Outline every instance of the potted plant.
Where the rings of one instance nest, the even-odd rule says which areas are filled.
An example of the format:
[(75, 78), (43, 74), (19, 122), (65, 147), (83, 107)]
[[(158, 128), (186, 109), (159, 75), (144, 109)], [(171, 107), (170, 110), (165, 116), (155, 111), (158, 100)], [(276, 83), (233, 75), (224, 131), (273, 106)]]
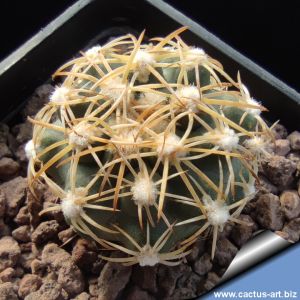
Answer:
[[(38, 297), (55, 291), (59, 297), (70, 298), (82, 293), (87, 279), (90, 287), (97, 286), (98, 290), (90, 293), (101, 298), (133, 297), (187, 298), (198, 295), (212, 288), (244, 242), (257, 230), (257, 226), (279, 230), (283, 228), (283, 219), (287, 218), (285, 229), (280, 234), (290, 239), (296, 231), (297, 215), (292, 216), (287, 203), (298, 201), (295, 193), (282, 193), (280, 200), (270, 193), (261, 195), (257, 201), (250, 202), (264, 182), (258, 178), (258, 172), (263, 170), (282, 191), (296, 169), (296, 154), (287, 159), (282, 156), (290, 152), (288, 146), (297, 151), (298, 133), (289, 136), (290, 146), (281, 141), (286, 135), (281, 126), (268, 126), (259, 113), (266, 109), (250, 96), (239, 75), (235, 80), (223, 70), (221, 64), (207, 55), (203, 49), (187, 45), (180, 36), (182, 28), (164, 37), (147, 44), (142, 43), (144, 33), (137, 37), (129, 35), (112, 40), (102, 46), (94, 46), (83, 51), (80, 56), (58, 69), (55, 76), (67, 76), (45, 97), (51, 100), (31, 121), (34, 125), (33, 140), (26, 144), (25, 151), (29, 158), (29, 189), (26, 203), (20, 201), (15, 211), (9, 213), (15, 218), (13, 222), (21, 226), (13, 231), (13, 237), (4, 239), (19, 259), (20, 250), (13, 239), (20, 240), (20, 233), (29, 229), (29, 219), (34, 230), (29, 238), (38, 249), (30, 267), (33, 275), (23, 277), (19, 290), (20, 297)], [(276, 160), (285, 163), (285, 168), (278, 177), (280, 166), (275, 166), (269, 147), (276, 135), (282, 138), (275, 143), (275, 152), (283, 157)], [(84, 238), (79, 239), (68, 228), (63, 218)], [(30, 279), (35, 283), (33, 291), (23, 290)], [(21, 216), (27, 208), (30, 218), (22, 224)], [(8, 190), (16, 181), (4, 187), (5, 198), (9, 197)], [(72, 258), (67, 252), (51, 242), (56, 242), (72, 252)], [(267, 213), (271, 210), (281, 213), (275, 219)], [(51, 270), (53, 281), (47, 277), (46, 267)], [(48, 187), (55, 195), (48, 196)], [(275, 186), (265, 186), (267, 192)], [(54, 239), (59, 231), (59, 241)], [(93, 280), (99, 275), (97, 285)], [(232, 230), (231, 223), (238, 224)], [(243, 217), (238, 217), (244, 208)], [(104, 259), (113, 262), (104, 264)], [(181, 283), (175, 284), (182, 276)], [(89, 297), (84, 293), (79, 297)], [(257, 216), (252, 220), (253, 212)], [(89, 238), (98, 243), (98, 247)], [(121, 266), (121, 262), (130, 266)]]

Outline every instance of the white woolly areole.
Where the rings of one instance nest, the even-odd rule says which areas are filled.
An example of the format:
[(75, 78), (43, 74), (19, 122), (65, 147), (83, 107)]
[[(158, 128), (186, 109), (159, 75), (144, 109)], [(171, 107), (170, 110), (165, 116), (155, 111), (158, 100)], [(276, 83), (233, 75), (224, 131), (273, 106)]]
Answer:
[[(254, 115), (258, 115), (257, 116), (261, 114), (261, 110), (259, 108), (255, 109), (257, 108), (246, 108), (245, 111), (250, 114)], [(259, 102), (252, 98), (248, 98), (250, 99), (247, 99), (247, 104), (259, 106), (260, 105)]]
[(244, 143), (244, 146), (248, 149), (253, 153), (258, 155), (260, 154), (264, 154), (271, 153), (272, 151), (272, 146), (264, 137), (260, 136), (255, 136), (252, 138), (247, 139)]
[(94, 128), (91, 124), (88, 123), (83, 121), (73, 127), (73, 131), (69, 134), (68, 139), (69, 137), (69, 144), (80, 149), (85, 148), (91, 143), (90, 137), (93, 136), (98, 136), (100, 135), (100, 131), (98, 128)]
[(224, 225), (228, 220), (230, 216), (228, 207), (221, 201), (214, 201), (211, 199), (207, 199), (203, 199), (204, 202), (207, 214), (208, 221), (211, 225), (216, 226), (220, 226), (222, 230)]
[(182, 157), (186, 156), (187, 153), (181, 149), (182, 145), (180, 141), (180, 137), (175, 134), (169, 134), (165, 139), (164, 135), (160, 136), (157, 142), (157, 153), (162, 156), (169, 156)]
[(152, 65), (156, 62), (152, 54), (149, 53), (144, 50), (138, 50), (134, 58), (133, 63), (136, 63), (138, 68), (144, 67), (148, 65)]
[(205, 55), (205, 51), (201, 48), (197, 47), (192, 47), (194, 48), (189, 49), (187, 53), (187, 55), (190, 55), (191, 57), (194, 56), (194, 58), (197, 57), (201, 57), (199, 56), (203, 57)]
[(234, 130), (227, 127), (225, 127), (217, 143), (223, 150), (227, 151), (231, 151), (237, 147), (239, 142), (239, 138), (237, 134), (236, 134)]
[(119, 142), (115, 144), (121, 152), (125, 155), (129, 155), (135, 153), (137, 149), (137, 148), (136, 144), (140, 143), (143, 139), (139, 136), (137, 136), (138, 132), (137, 128), (131, 129), (133, 128), (121, 128), (123, 129), (119, 129), (119, 131), (117, 135), (111, 138), (112, 143), (113, 142)]
[(66, 198), (62, 200), (61, 207), (62, 211), (64, 216), (69, 219), (73, 219), (77, 218), (80, 214), (82, 210), (82, 207), (74, 202), (72, 199)]
[(133, 63), (136, 64), (136, 68), (139, 73), (138, 77), (137, 77), (140, 82), (145, 83), (149, 80), (150, 71), (147, 69), (147, 65), (154, 65), (156, 61), (155, 60), (152, 54), (149, 53), (144, 50), (138, 50), (134, 58)]
[(57, 86), (54, 91), (50, 96), (50, 101), (53, 102), (67, 102), (70, 98), (69, 96), (70, 90), (69, 88), (62, 86)]
[(84, 188), (77, 188), (76, 187), (74, 195), (70, 190), (67, 194), (66, 197), (62, 199), (61, 205), (61, 209), (63, 213), (63, 214), (66, 218), (71, 219), (77, 218), (80, 214), (82, 210), (82, 205), (78, 204), (78, 200), (86, 195), (85, 191), (84, 193)]
[(195, 86), (184, 86), (176, 91), (176, 95), (179, 97), (180, 101), (184, 104), (187, 109), (193, 112), (197, 112), (198, 111), (197, 102), (199, 102), (200, 98), (200, 94), (198, 88)]
[(134, 183), (131, 188), (132, 196), (135, 204), (137, 205), (150, 206), (154, 204), (158, 194), (158, 191), (153, 181), (145, 177), (144, 177), (139, 173), (137, 178), (135, 179)]
[[(242, 83), (242, 88), (244, 92), (245, 96), (245, 100), (247, 103), (248, 104), (253, 105), (260, 106), (259, 102), (254, 99), (250, 97), (250, 94), (248, 88), (243, 84)], [(261, 114), (261, 110), (258, 108), (246, 108), (245, 111), (250, 114), (255, 115), (259, 115)]]
[(85, 148), (89, 145), (88, 138), (84, 136), (81, 136), (75, 133), (76, 132), (71, 132), (69, 135), (69, 144), (79, 148)]
[(33, 140), (29, 140), (25, 145), (25, 147), (24, 148), (27, 159), (30, 160), (31, 158), (35, 158), (36, 156), (35, 146), (34, 145)]
[(265, 144), (265, 140), (261, 137), (259, 136), (255, 136), (252, 138), (250, 138), (245, 141), (244, 144), (248, 149), (254, 152), (260, 152), (261, 148), (264, 148)]
[(142, 249), (140, 253), (137, 257), (137, 259), (139, 263), (139, 265), (143, 267), (146, 266), (153, 266), (160, 262), (160, 260), (157, 252), (155, 252), (151, 246), (147, 245), (145, 245)]
[(203, 49), (195, 47), (191, 47), (185, 54), (185, 64), (188, 68), (188, 70), (194, 68), (194, 66), (200, 64), (207, 59), (207, 57)]
[(107, 80), (102, 83), (101, 86), (101, 94), (110, 98), (115, 101), (119, 99), (124, 91), (126, 87), (127, 86), (123, 83), (122, 82), (122, 78), (118, 76)]
[(100, 57), (99, 56), (99, 51), (101, 50), (101, 46), (100, 45), (96, 45), (98, 46), (95, 46), (89, 49), (85, 52), (85, 56), (90, 60), (95, 63), (100, 63), (101, 61)]

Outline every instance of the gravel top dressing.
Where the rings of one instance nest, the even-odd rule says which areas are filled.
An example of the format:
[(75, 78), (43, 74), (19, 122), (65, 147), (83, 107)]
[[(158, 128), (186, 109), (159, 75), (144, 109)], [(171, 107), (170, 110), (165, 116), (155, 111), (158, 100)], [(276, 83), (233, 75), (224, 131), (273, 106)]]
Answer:
[[(72, 299), (83, 300), (92, 299), (123, 300), (144, 299), (189, 299), (200, 295), (212, 289), (219, 281), (241, 246), (259, 231), (266, 229), (274, 231), (283, 238), (296, 243), (300, 235), (300, 205), (298, 177), (300, 170), (300, 132), (288, 133), (283, 125), (277, 124), (273, 129), (276, 139), (272, 146), (272, 155), (265, 159), (259, 171), (260, 183), (256, 197), (247, 204), (239, 218), (249, 224), (232, 225), (227, 224), (218, 239), (214, 260), (211, 260), (211, 231), (208, 232), (195, 243), (191, 252), (180, 265), (173, 267), (158, 265), (151, 267), (141, 267), (137, 265), (128, 267), (102, 260), (100, 256), (119, 257), (123, 255), (117, 251), (102, 250), (95, 242), (81, 238), (67, 225), (61, 212), (55, 211), (39, 216), (41, 210), (54, 205), (58, 202), (45, 185), (40, 184), (36, 189), (37, 197), (33, 197), (28, 187), (26, 178), (27, 160), (24, 147), (27, 141), (31, 139), (31, 125), (27, 120), (10, 128), (5, 124), (0, 124), (0, 300), (24, 299), (28, 300), (43, 299), (51, 300)], [(33, 116), (47, 101), (54, 88), (50, 85), (46, 84), (38, 88), (28, 102), (22, 113), (24, 120), (29, 116)]]

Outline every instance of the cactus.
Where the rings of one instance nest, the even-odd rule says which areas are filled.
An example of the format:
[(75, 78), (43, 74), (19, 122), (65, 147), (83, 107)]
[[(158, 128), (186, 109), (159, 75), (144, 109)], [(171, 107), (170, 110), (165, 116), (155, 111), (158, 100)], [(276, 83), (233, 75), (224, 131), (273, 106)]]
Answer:
[(218, 234), (228, 222), (243, 223), (238, 217), (246, 203), (254, 197), (258, 168), (261, 158), (266, 152), (265, 146), (272, 137), (270, 129), (259, 115), (265, 108), (250, 96), (239, 75), (236, 82), (224, 71), (221, 64), (206, 54), (202, 49), (188, 46), (178, 35), (187, 28), (181, 28), (164, 38), (154, 38), (150, 44), (143, 44), (144, 31), (138, 38), (130, 34), (115, 39), (103, 46), (95, 46), (59, 68), (53, 76), (63, 78), (62, 84), (56, 87), (48, 104), (30, 121), (34, 124), (33, 139), (25, 148), (30, 157), (28, 178), (32, 187), (35, 181), (44, 181), (60, 200), (59, 204), (41, 212), (61, 210), (66, 220), (78, 233), (95, 240), (106, 249), (117, 249), (128, 255), (118, 258), (104, 257), (105, 259), (130, 265), (138, 263), (142, 266), (160, 263), (173, 266), (181, 263), (181, 258), (190, 253), (190, 246), (203, 234), (212, 233), (212, 257), (214, 256)]

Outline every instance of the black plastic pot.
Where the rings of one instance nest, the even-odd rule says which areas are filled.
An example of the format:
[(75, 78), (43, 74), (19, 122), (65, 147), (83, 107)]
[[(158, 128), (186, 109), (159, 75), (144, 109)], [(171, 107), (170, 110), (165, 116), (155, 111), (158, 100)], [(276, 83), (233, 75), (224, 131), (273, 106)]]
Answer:
[[(0, 113), (0, 120), (7, 122), (12, 120), (24, 104), (24, 100), (33, 92), (35, 88), (50, 79), (51, 75), (60, 65), (71, 57), (77, 55), (79, 51), (94, 44), (106, 42), (109, 37), (131, 32), (139, 33), (146, 28), (146, 37), (163, 36), (183, 25), (188, 25), (190, 30), (183, 34), (184, 40), (189, 44), (201, 47), (213, 57), (222, 62), (226, 71), (235, 78), (238, 70), (254, 97), (262, 102), (270, 111), (267, 115), (268, 120), (273, 121), (280, 119), (282, 123), (290, 129), (299, 129), (300, 107), (300, 96), (297, 92), (245, 57), (202, 27), (167, 4), (159, 0), (149, 0), (145, 1), (135, 0), (114, 0), (108, 1), (79, 0), (56, 19), (7, 58), (0, 63), (0, 86), (2, 105)], [(248, 257), (246, 261), (234, 266), (234, 270), (231, 274), (225, 273), (227, 279), (250, 267), (290, 244), (268, 232), (255, 239), (250, 242), (250, 247), (253, 255)], [(262, 239), (275, 240), (271, 243), (267, 243), (260, 255), (253, 251), (254, 246), (262, 243)], [(247, 245), (243, 249), (247, 249)]]
[(184, 39), (190, 44), (198, 45), (205, 49), (211, 56), (222, 62), (226, 71), (235, 78), (238, 69), (254, 97), (262, 101), (265, 106), (269, 108), (272, 113), (267, 116), (272, 121), (279, 119), (289, 128), (298, 128), (297, 120), (300, 114), (300, 96), (297, 92), (239, 53), (203, 28), (203, 27), (177, 11), (169, 5), (159, 0), (149, 0), (145, 1), (135, 0), (122, 1), (118, 0), (111, 0), (108, 5), (107, 1), (79, 0), (72, 6), (6, 59), (0, 63), (0, 86), (2, 102), (2, 108), (0, 114), (0, 119), (8, 119), (13, 116), (24, 98), (31, 94), (35, 87), (49, 79), (57, 67), (91, 43), (105, 40), (110, 36), (130, 31), (141, 32), (144, 28), (148, 36), (162, 36), (183, 25), (189, 26), (190, 31), (183, 34)]

